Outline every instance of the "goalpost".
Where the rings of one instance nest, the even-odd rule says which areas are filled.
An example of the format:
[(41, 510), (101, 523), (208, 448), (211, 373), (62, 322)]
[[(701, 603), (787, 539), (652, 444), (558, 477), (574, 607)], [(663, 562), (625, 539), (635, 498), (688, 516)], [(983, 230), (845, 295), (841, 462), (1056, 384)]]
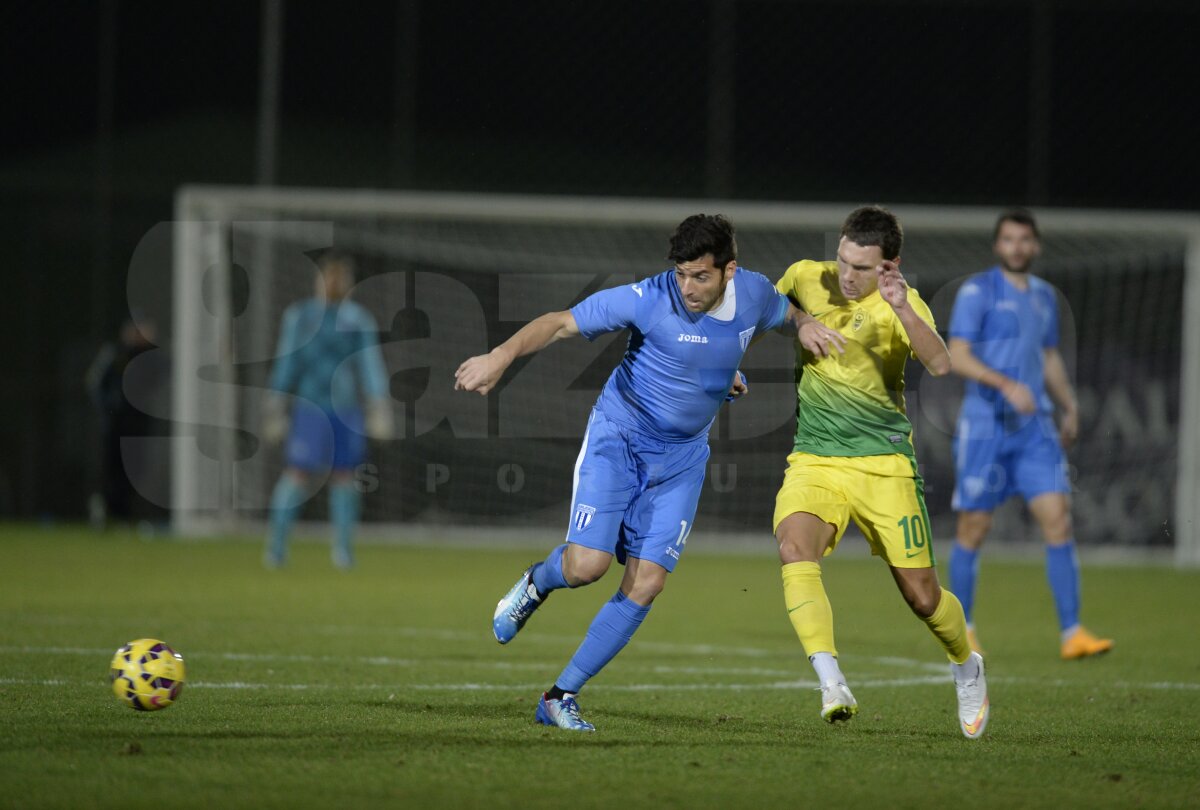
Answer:
[[(847, 205), (191, 186), (177, 193), (174, 254), (172, 515), (175, 529), (184, 535), (259, 529), (282, 462), (280, 449), (260, 441), (260, 410), (284, 307), (313, 293), (315, 251), (334, 246), (355, 255), (360, 274), (352, 296), (376, 318), (391, 385), (397, 437), (371, 446), (369, 462), (356, 471), (367, 524), (393, 533), (421, 527), (474, 526), (498, 533), (564, 526), (572, 469), (588, 411), (624, 344), (622, 338), (564, 342), (515, 365), (498, 391), (486, 398), (453, 392), (453, 371), (465, 357), (486, 351), (543, 311), (566, 308), (596, 290), (636, 280), (666, 268), (667, 236), (683, 217), (701, 211), (725, 213), (738, 227), (740, 265), (775, 278), (798, 258), (831, 259)], [(1083, 545), (1173, 550), (1178, 564), (1200, 564), (1200, 325), (1184, 313), (1200, 311), (1200, 217), (1173, 213), (1040, 210), (1044, 253), (1035, 270), (1059, 289), (1064, 352), (1080, 397), (1081, 439), (1071, 454), (1077, 536)], [(755, 346), (745, 360), (752, 394), (719, 415), (699, 519), (709, 531), (769, 534), (770, 510), (791, 440), (794, 399), (791, 345), (774, 336)], [(965, 277), (988, 267), (996, 208), (892, 206), (906, 228), (903, 269), (946, 329), (955, 290)], [(936, 533), (945, 536), (953, 478), (951, 437), (962, 386), (911, 367), (906, 395)], [(1030, 535), (1019, 509), (998, 512), (993, 543)], [(317, 497), (305, 514), (321, 518), (325, 504)]]

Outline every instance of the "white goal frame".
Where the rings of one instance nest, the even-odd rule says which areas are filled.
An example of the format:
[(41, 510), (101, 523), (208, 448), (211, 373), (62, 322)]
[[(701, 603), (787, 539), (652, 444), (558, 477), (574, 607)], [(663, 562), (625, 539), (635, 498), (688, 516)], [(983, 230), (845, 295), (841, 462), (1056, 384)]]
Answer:
[[(702, 210), (722, 211), (741, 226), (802, 226), (837, 231), (849, 204), (827, 204), (678, 199), (606, 198), (430, 192), (215, 186), (184, 186), (176, 194), (174, 231), (173, 418), (177, 430), (172, 443), (172, 524), (178, 534), (197, 535), (238, 529), (232, 518), (208, 517), (197, 507), (199, 452), (197, 442), (177, 428), (212, 419), (195, 396), (199, 344), (194, 304), (202, 295), (206, 269), (199, 244), (212, 229), (228, 231), (233, 212), (250, 208), (271, 210), (273, 218), (293, 220), (401, 216), (411, 219), (460, 218), (487, 221), (557, 224), (584, 223), (659, 225), (669, 229), (678, 223), (681, 213)], [(1158, 235), (1185, 243), (1185, 253), (1179, 450), (1175, 512), (1174, 560), (1180, 566), (1200, 566), (1200, 215), (1190, 213), (1100, 210), (1034, 209), (1042, 229), (1052, 232)], [(949, 207), (896, 205), (891, 208), (907, 226), (976, 233), (990, 229), (998, 212), (996, 207)], [(229, 290), (221, 286), (226, 273), (215, 273), (217, 289), (207, 291), (217, 307), (228, 306)], [(217, 263), (228, 266), (229, 258), (218, 250)]]

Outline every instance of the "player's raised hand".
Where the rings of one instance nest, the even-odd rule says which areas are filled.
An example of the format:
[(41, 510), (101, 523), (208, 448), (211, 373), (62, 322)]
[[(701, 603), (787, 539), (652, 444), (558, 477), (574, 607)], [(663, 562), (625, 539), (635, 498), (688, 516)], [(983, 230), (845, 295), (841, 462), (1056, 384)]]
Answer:
[(884, 260), (876, 269), (878, 280), (878, 288), (881, 296), (895, 311), (908, 306), (907, 296), (908, 286), (896, 263), (890, 260)]
[(493, 389), (507, 368), (509, 364), (504, 355), (494, 350), (487, 354), (472, 357), (463, 362), (455, 372), (455, 390), (471, 391), (486, 395)]
[(847, 343), (847, 338), (839, 332), (813, 319), (805, 322), (798, 330), (798, 338), (803, 348), (820, 358), (828, 357), (834, 353), (843, 354)]

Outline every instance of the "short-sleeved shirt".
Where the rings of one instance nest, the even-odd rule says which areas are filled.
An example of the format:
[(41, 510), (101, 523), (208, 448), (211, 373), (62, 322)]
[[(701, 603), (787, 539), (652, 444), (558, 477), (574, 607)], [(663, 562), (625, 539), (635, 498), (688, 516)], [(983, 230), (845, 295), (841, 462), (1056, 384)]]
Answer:
[[(1040, 278), (1030, 276), (1028, 289), (1020, 290), (1009, 282), (998, 266), (969, 278), (958, 291), (952, 313), (949, 337), (970, 341), (972, 353), (987, 366), (1026, 385), (1034, 395), (1040, 414), (1053, 414), (1053, 405), (1044, 388), (1044, 349), (1057, 347), (1059, 340), (1058, 310), (1054, 288)], [(961, 415), (972, 419), (989, 417), (1007, 422), (1020, 421), (1017, 413), (997, 389), (974, 381), (967, 381)]]
[(762, 275), (739, 267), (727, 287), (722, 304), (711, 313), (693, 313), (686, 308), (672, 269), (638, 282), (598, 292), (570, 309), (582, 335), (591, 341), (601, 334), (628, 328), (630, 333), (625, 354), (609, 378), (596, 403), (607, 418), (666, 442), (685, 442), (705, 436), (730, 387), (735, 372), (754, 335), (783, 325), (789, 304)]
[[(905, 412), (904, 379), (905, 362), (913, 355), (910, 339), (891, 306), (876, 291), (858, 300), (849, 300), (839, 291), (837, 262), (803, 261), (791, 265), (775, 287), (817, 320), (847, 337), (846, 350), (821, 359), (797, 345), (797, 418), (794, 451), (816, 455), (853, 457), (898, 454), (906, 457), (910, 467), (915, 461), (911, 424)], [(934, 317), (915, 289), (908, 288), (908, 301), (915, 313), (933, 329)]]
[(326, 411), (343, 411), (358, 407), (360, 386), (367, 398), (382, 398), (388, 396), (386, 372), (378, 342), (377, 328), (373, 317), (361, 306), (347, 299), (332, 305), (313, 297), (288, 306), (283, 316), (275, 362), (270, 379), (270, 388), (281, 393), (292, 393)]

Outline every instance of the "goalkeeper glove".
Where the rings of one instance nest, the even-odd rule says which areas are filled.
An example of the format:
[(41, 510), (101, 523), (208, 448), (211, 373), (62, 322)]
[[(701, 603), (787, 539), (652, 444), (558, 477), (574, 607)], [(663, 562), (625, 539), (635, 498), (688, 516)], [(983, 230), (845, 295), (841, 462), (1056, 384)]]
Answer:
[(262, 438), (269, 444), (277, 444), (282, 441), (287, 434), (289, 427), (289, 418), (284, 399), (280, 395), (273, 393), (266, 397), (263, 403), (262, 422)]
[(367, 406), (366, 419), (366, 432), (369, 437), (376, 440), (388, 440), (394, 438), (395, 432), (391, 403), (387, 398), (373, 399)]

